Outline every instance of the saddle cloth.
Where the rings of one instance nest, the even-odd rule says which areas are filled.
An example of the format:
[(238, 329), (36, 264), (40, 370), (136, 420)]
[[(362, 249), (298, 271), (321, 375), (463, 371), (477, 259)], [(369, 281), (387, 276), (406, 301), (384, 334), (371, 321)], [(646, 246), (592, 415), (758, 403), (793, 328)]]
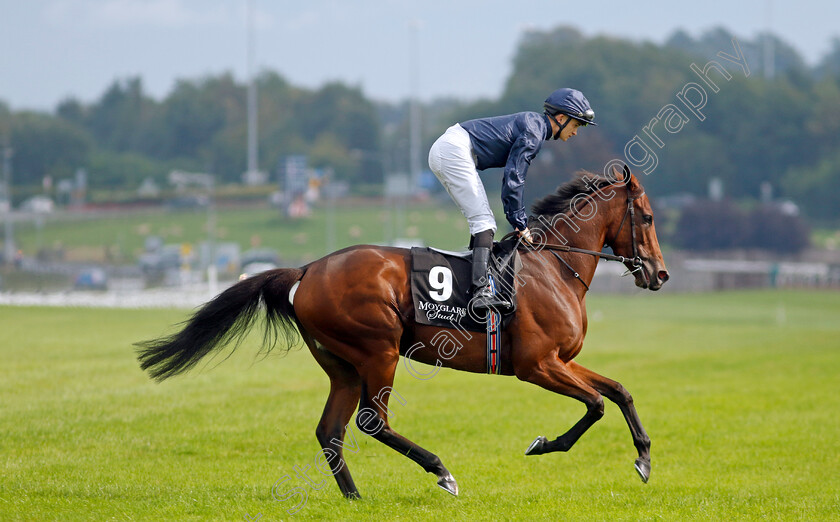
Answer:
[[(476, 332), (486, 332), (486, 318), (469, 307), (472, 264), (472, 252), (455, 253), (426, 247), (412, 247), (411, 288), (415, 311), (415, 320), (418, 324), (461, 329)], [(502, 311), (506, 314), (503, 319), (502, 326), (511, 318), (516, 306), (515, 283), (516, 276), (521, 266), (521, 261), (515, 247), (517, 241), (507, 241), (494, 244), (493, 255), (489, 264), (496, 292), (513, 304), (511, 311)]]

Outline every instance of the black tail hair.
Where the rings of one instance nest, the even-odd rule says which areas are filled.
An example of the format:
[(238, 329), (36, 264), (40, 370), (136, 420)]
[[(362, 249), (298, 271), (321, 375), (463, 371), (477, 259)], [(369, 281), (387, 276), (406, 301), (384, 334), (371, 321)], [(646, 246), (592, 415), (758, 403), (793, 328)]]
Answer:
[(262, 348), (267, 352), (274, 348), (282, 331), (285, 342), (285, 350), (290, 349), (298, 339), (294, 310), (288, 298), (291, 287), (303, 276), (304, 270), (295, 268), (283, 268), (263, 272), (235, 284), (204, 305), (182, 324), (184, 328), (177, 333), (157, 339), (136, 343), (138, 360), (142, 369), (147, 371), (158, 382), (191, 369), (209, 353), (235, 341), (234, 350), (238, 347), (257, 316), (262, 302), (267, 314)]

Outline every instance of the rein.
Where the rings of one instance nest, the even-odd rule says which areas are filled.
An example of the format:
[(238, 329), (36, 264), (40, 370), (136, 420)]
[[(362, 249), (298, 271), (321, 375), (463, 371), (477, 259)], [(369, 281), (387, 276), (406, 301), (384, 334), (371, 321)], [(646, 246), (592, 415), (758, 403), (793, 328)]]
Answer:
[[(550, 250), (555, 257), (572, 272), (573, 276), (581, 282), (588, 291), (589, 287), (572, 266), (556, 253), (559, 251), (589, 255), (611, 261), (615, 261), (623, 263), (631, 263), (634, 268), (627, 273), (634, 273), (642, 268), (642, 260), (638, 254), (638, 250), (636, 237), (635, 214), (633, 202), (644, 194), (632, 197), (628, 188), (627, 207), (616, 235), (618, 237), (629, 214), (630, 220), (631, 239), (633, 258), (565, 245), (546, 243), (533, 243), (529, 246), (523, 242), (522, 238), (518, 237), (516, 249), (540, 250), (545, 249)], [(501, 241), (518, 235), (517, 231), (513, 231), (503, 237)]]
[[(612, 261), (616, 261), (624, 263), (629, 262), (636, 266), (641, 266), (641, 258), (637, 255), (631, 258), (601, 252), (563, 245), (547, 243), (533, 243), (533, 250), (547, 249), (553, 251), (569, 252), (590, 255)], [(513, 232), (502, 240), (517, 233)], [(522, 245), (520, 238), (520, 246)], [(634, 249), (634, 254), (636, 253)]]

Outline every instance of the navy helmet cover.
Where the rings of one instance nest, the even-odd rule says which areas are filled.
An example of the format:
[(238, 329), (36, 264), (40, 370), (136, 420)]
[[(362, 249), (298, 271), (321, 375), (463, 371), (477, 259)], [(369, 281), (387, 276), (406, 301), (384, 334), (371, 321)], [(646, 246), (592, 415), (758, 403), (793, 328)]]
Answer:
[(558, 113), (566, 115), (573, 118), (578, 121), (583, 125), (598, 125), (594, 121), (594, 112), (585, 96), (579, 90), (568, 88), (562, 88), (556, 90), (550, 94), (544, 103), (544, 110), (554, 115)]

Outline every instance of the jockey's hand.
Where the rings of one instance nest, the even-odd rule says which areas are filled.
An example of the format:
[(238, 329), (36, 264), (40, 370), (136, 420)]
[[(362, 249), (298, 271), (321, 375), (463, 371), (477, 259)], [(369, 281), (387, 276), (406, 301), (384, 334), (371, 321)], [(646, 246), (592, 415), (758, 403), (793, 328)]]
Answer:
[(534, 244), (534, 240), (532, 235), (529, 229), (527, 227), (523, 230), (517, 230), (518, 234), (521, 239), (529, 244), (533, 245)]

